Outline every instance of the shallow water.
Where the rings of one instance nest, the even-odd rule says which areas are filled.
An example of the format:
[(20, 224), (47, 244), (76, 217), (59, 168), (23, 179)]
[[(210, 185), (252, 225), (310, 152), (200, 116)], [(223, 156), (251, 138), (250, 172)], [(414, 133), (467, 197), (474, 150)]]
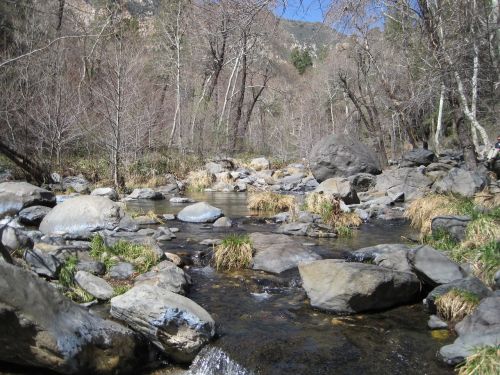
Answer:
[[(400, 307), (383, 312), (344, 317), (337, 316), (312, 309), (300, 284), (300, 277), (296, 269), (277, 276), (258, 271), (247, 270), (229, 274), (218, 273), (202, 262), (188, 271), (193, 279), (193, 286), (188, 296), (209, 311), (217, 323), (219, 336), (197, 359), (189, 372), (169, 368), (165, 374), (178, 373), (193, 375), (231, 374), (261, 374), (265, 375), (294, 374), (452, 374), (453, 370), (441, 364), (434, 356), (441, 346), (451, 341), (453, 337), (446, 337), (440, 341), (434, 339), (427, 327), (428, 316), (423, 310), (421, 304)], [(412, 231), (404, 221), (394, 221), (375, 221), (363, 225), (351, 238), (339, 239), (316, 239), (297, 237), (297, 241), (307, 244), (324, 258), (339, 258), (351, 250), (383, 243), (403, 242), (403, 238), (411, 235)], [(230, 231), (246, 232), (271, 231), (277, 227), (273, 224), (239, 218), (237, 228), (227, 229), (213, 229), (208, 226), (175, 222), (168, 226), (180, 226), (178, 238), (166, 244), (166, 249), (174, 252), (190, 254), (211, 249), (197, 244), (201, 240), (208, 238), (222, 238)], [(245, 194), (211, 193), (197, 197), (223, 209), (228, 216), (255, 215), (245, 208)], [(153, 210), (174, 209), (167, 206), (154, 206)], [(154, 374), (164, 374), (161, 370)]]

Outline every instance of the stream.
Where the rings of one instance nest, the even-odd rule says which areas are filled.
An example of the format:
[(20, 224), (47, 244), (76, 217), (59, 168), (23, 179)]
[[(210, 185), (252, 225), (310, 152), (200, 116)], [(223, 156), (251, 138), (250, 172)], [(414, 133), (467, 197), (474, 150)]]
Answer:
[[(274, 275), (259, 271), (246, 270), (230, 273), (216, 273), (204, 259), (211, 248), (197, 244), (206, 238), (222, 238), (230, 232), (248, 233), (273, 231), (277, 226), (257, 217), (258, 213), (249, 211), (246, 206), (246, 193), (192, 193), (190, 197), (198, 201), (203, 200), (221, 209), (238, 224), (232, 228), (214, 228), (199, 224), (168, 222), (167, 226), (180, 228), (177, 238), (163, 245), (165, 250), (198, 259), (187, 271), (193, 279), (193, 285), (188, 296), (207, 310), (217, 323), (218, 338), (203, 350), (189, 369), (168, 366), (148, 373), (153, 375), (234, 375), (257, 374), (269, 375), (290, 374), (452, 374), (453, 370), (441, 363), (436, 357), (437, 349), (454, 340), (450, 335), (433, 333), (427, 327), (428, 316), (420, 304), (404, 306), (381, 312), (342, 317), (315, 310), (310, 306), (301, 285), (297, 269)], [(349, 250), (384, 243), (402, 242), (403, 238), (412, 233), (406, 221), (375, 221), (362, 225), (351, 238), (337, 239), (315, 239), (297, 236), (296, 240), (308, 245), (324, 258), (340, 258)], [(158, 214), (177, 213), (186, 204), (172, 204), (166, 200), (128, 202), (128, 209), (140, 212), (152, 211)]]

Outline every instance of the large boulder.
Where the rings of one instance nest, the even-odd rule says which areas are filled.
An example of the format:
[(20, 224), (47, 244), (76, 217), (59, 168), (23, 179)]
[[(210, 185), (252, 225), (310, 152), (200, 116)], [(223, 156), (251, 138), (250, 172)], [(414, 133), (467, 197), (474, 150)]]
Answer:
[(414, 274), (407, 272), (400, 272), (369, 264), (343, 262), (338, 260), (329, 259), (299, 264), (299, 271), (303, 282), (303, 286), (311, 302), (311, 306), (341, 314), (351, 314), (366, 311), (379, 310), (412, 302), (417, 298), (420, 288), (420, 283)]
[(347, 204), (356, 204), (361, 203), (359, 199), (351, 181), (346, 178), (337, 177), (335, 178), (330, 178), (321, 182), (314, 192), (329, 194), (343, 201)]
[(148, 285), (137, 285), (122, 295), (115, 297), (111, 300), (111, 315), (115, 318), (125, 322), (133, 329), (141, 333), (168, 356), (178, 362), (191, 362), (198, 352), (215, 334), (215, 323), (209, 313), (197, 304), (189, 299), (156, 286)]
[(55, 196), (52, 192), (30, 184), (26, 182), (4, 182), (0, 184), (0, 218), (1, 218), (7, 215), (15, 215), (24, 208), (37, 205), (51, 207), (55, 206), (56, 202)]
[(402, 157), (401, 165), (407, 167), (424, 165), (425, 166), (437, 161), (437, 157), (432, 151), (424, 149), (415, 149), (405, 153)]
[(75, 191), (73, 192), (82, 193), (88, 193), (90, 190), (90, 184), (88, 180), (82, 175), (81, 174), (77, 176), (72, 176), (64, 177), (62, 180), (62, 187), (65, 191), (69, 189)]
[(310, 167), (313, 174), (317, 181), (320, 182), (332, 177), (347, 177), (359, 173), (380, 174), (381, 170), (380, 164), (376, 155), (365, 145), (356, 140), (345, 137), (341, 135), (332, 135), (324, 138), (313, 147), (310, 159)]
[(45, 216), (40, 225), (40, 231), (45, 234), (60, 232), (78, 235), (87, 236), (92, 232), (98, 231), (106, 229), (111, 230), (138, 230), (137, 226), (129, 216), (125, 212), (122, 206), (104, 197), (96, 196), (79, 196), (66, 201), (58, 205)]
[(467, 316), (459, 323), (454, 327), (459, 336), (453, 344), (442, 347), (439, 352), (441, 358), (447, 363), (451, 365), (455, 365), (463, 362), (465, 358), (472, 354), (477, 347), (488, 346), (497, 346), (500, 342), (500, 296), (494, 296), (483, 299), (479, 305), (472, 314)]
[(412, 268), (407, 258), (407, 254), (413, 248), (404, 244), (381, 244), (376, 246), (366, 247), (352, 252), (350, 258), (358, 262), (372, 262), (377, 265), (386, 268), (397, 271), (406, 272), (411, 272)]
[(113, 287), (103, 279), (93, 275), (91, 273), (84, 271), (77, 271), (74, 278), (76, 283), (83, 289), (89, 293), (93, 296), (101, 300), (107, 300), (113, 297), (114, 293)]
[(453, 193), (468, 197), (472, 197), (476, 193), (484, 189), (487, 183), (486, 176), (478, 171), (473, 171), (457, 168), (452, 168), (444, 178), (435, 182), (432, 188), (438, 193)]
[(409, 201), (416, 198), (422, 197), (429, 189), (432, 184), (432, 180), (425, 176), (422, 170), (418, 168), (400, 168), (396, 169), (390, 169), (383, 171), (383, 173), (377, 176), (376, 184), (374, 190), (387, 193), (389, 196), (393, 196), (402, 193), (404, 194), (404, 200)]
[(188, 206), (184, 208), (178, 213), (177, 218), (182, 221), (196, 223), (211, 223), (217, 220), (218, 218), (223, 216), (223, 211), (220, 209), (212, 206), (205, 202), (200, 202)]
[(429, 246), (424, 245), (411, 250), (408, 254), (408, 258), (412, 266), (413, 270), (425, 284), (434, 287), (442, 284), (446, 284), (464, 278), (464, 273), (459, 265), (452, 261), (441, 252)]
[(253, 259), (253, 269), (261, 270), (273, 273), (279, 273), (297, 267), (300, 262), (304, 262), (317, 260), (322, 258), (317, 254), (300, 244), (291, 238), (285, 235), (262, 233), (253, 233), (249, 235), (255, 252)]
[(460, 242), (464, 240), (466, 236), (466, 232), (467, 226), (472, 219), (468, 216), (437, 216), (432, 219), (431, 225), (432, 233), (435, 234), (439, 232), (442, 232), (450, 235), (453, 240)]
[(359, 173), (352, 176), (349, 176), (349, 180), (350, 180), (356, 192), (366, 192), (370, 190), (375, 186), (376, 182), (376, 176), (366, 173)]
[(102, 319), (64, 297), (52, 286), (24, 269), (0, 262), (0, 333), (0, 361), (51, 369), (63, 374), (87, 373), (112, 374), (132, 371), (145, 363), (146, 346), (134, 332), (114, 322)]
[(39, 225), (44, 217), (50, 212), (51, 208), (44, 206), (32, 206), (25, 208), (19, 212), (19, 222), (26, 225), (35, 226)]

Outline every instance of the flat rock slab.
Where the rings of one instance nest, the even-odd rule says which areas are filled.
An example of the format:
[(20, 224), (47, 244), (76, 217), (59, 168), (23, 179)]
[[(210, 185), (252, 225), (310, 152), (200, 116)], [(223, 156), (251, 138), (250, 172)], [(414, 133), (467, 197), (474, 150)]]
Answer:
[(432, 219), (431, 225), (432, 233), (435, 234), (438, 232), (443, 232), (450, 235), (455, 241), (460, 242), (465, 240), (467, 227), (471, 219), (469, 216), (437, 216)]
[(100, 196), (105, 197), (113, 201), (117, 201), (119, 197), (119, 196), (115, 189), (114, 189), (110, 187), (101, 187), (103, 188), (98, 188), (94, 189), (91, 193), (92, 196)]
[(169, 261), (163, 261), (155, 266), (148, 272), (139, 276), (135, 280), (135, 285), (153, 285), (178, 294), (185, 295), (191, 283), (191, 278), (183, 270), (173, 263)]
[(78, 271), (75, 275), (75, 282), (83, 289), (93, 296), (101, 300), (107, 300), (113, 297), (114, 291), (113, 287), (106, 282), (105, 280), (91, 274), (91, 273), (84, 271)]
[(354, 261), (361, 262), (372, 262), (379, 266), (401, 272), (411, 272), (412, 268), (407, 258), (407, 254), (413, 248), (404, 244), (381, 244), (375, 246), (363, 248), (355, 251), (351, 253)]
[(420, 246), (408, 252), (408, 258), (412, 266), (413, 270), (423, 282), (431, 286), (435, 286), (449, 283), (456, 280), (463, 279), (464, 275), (459, 265), (451, 260), (441, 252), (436, 250), (429, 246)]
[(360, 312), (386, 309), (395, 306), (414, 302), (420, 290), (420, 283), (415, 275), (411, 273), (395, 271), (369, 264), (351, 263), (331, 259), (299, 264), (299, 270), (305, 291), (310, 299), (312, 306), (339, 314), (351, 314)]
[(192, 361), (198, 352), (215, 334), (215, 322), (207, 311), (191, 300), (187, 298), (156, 286), (146, 285), (140, 285), (134, 287), (122, 295), (115, 297), (111, 300), (111, 315), (115, 318), (125, 322), (132, 328), (145, 336), (156, 346), (175, 361), (186, 363)]
[(220, 209), (212, 206), (205, 202), (200, 202), (188, 206), (184, 208), (177, 214), (177, 218), (182, 221), (186, 222), (199, 223), (211, 223), (217, 220), (218, 218), (223, 216), (223, 211)]
[(45, 234), (58, 233), (64, 233), (88, 235), (92, 232), (103, 230), (137, 230), (138, 228), (131, 218), (126, 214), (121, 206), (105, 197), (95, 196), (77, 196), (58, 205), (45, 216), (40, 225), (40, 231)]
[(280, 273), (298, 266), (300, 262), (304, 262), (317, 260), (322, 258), (317, 254), (286, 235), (259, 233), (253, 233), (249, 235), (255, 252), (253, 259), (253, 269), (261, 270), (273, 273)]
[(128, 200), (137, 200), (141, 199), (150, 200), (161, 200), (165, 198), (163, 194), (159, 192), (149, 188), (143, 188), (141, 189), (134, 189), (132, 193), (125, 198)]

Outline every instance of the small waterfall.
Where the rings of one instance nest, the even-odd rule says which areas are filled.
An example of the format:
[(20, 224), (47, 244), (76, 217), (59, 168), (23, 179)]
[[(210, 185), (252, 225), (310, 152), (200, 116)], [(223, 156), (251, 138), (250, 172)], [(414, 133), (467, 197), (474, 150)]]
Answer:
[(246, 369), (234, 361), (222, 349), (215, 347), (206, 347), (200, 352), (191, 365), (187, 375), (253, 375), (253, 372)]

